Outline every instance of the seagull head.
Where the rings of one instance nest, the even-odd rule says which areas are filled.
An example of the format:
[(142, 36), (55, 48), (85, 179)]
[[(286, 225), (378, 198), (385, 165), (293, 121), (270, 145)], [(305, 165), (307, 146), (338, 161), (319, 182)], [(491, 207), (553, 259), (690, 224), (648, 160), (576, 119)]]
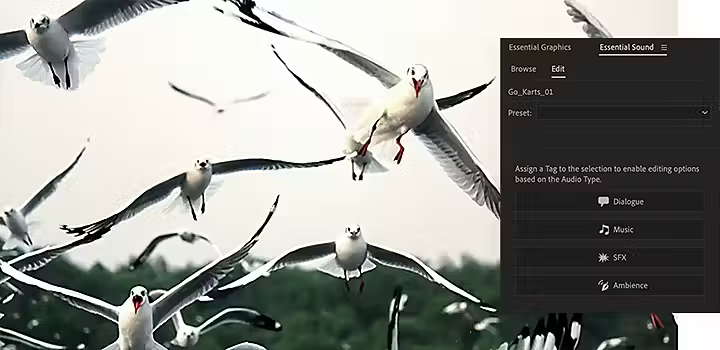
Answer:
[(212, 170), (212, 166), (208, 159), (197, 159), (195, 163), (195, 168), (200, 171), (210, 171)]
[(346, 227), (345, 231), (349, 238), (354, 239), (358, 239), (361, 235), (361, 229), (359, 225), (355, 224), (351, 224)]
[(30, 27), (37, 32), (41, 32), (48, 29), (50, 24), (50, 19), (47, 15), (41, 14), (30, 19)]
[(129, 298), (134, 308), (136, 315), (138, 311), (145, 303), (148, 298), (148, 293), (146, 288), (141, 286), (136, 286), (131, 289)]
[(6, 216), (9, 216), (15, 212), (15, 209), (13, 208), (7, 207), (9, 208), (5, 208), (3, 212)]
[(406, 72), (407, 77), (415, 92), (416, 98), (419, 97), (420, 92), (425, 85), (429, 82), (429, 77), (427, 68), (423, 65), (419, 64), (416, 64), (409, 67)]

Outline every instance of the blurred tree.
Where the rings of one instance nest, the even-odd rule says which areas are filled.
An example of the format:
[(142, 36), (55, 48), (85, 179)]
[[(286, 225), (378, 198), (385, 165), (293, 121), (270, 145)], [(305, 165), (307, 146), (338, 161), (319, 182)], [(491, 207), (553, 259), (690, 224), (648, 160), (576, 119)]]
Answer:
[[(471, 324), (460, 315), (445, 315), (441, 311), (444, 306), (458, 299), (454, 294), (413, 274), (388, 268), (379, 267), (365, 276), (366, 285), (362, 294), (358, 294), (356, 282), (348, 295), (342, 281), (315, 271), (288, 269), (279, 271), (240, 290), (229, 298), (211, 303), (196, 303), (183, 310), (186, 322), (196, 325), (226, 307), (249, 307), (271, 316), (283, 324), (283, 330), (277, 333), (235, 325), (224, 326), (202, 336), (196, 348), (206, 350), (220, 350), (246, 340), (258, 342), (271, 350), (384, 350), (388, 318), (388, 306), (394, 286), (401, 284), (410, 299), (400, 319), (400, 348), (416, 350), (488, 350), (514, 338), (524, 324), (534, 325), (540, 314), (508, 314), (500, 312), (499, 336), (474, 331)], [(0, 320), (0, 326), (22, 332), (41, 340), (71, 346), (83, 343), (90, 350), (101, 349), (117, 338), (117, 327), (103, 318), (76, 309), (45, 293), (15, 281), (25, 294), (0, 307), (0, 311), (7, 316)], [(192, 273), (196, 267), (173, 270), (162, 260), (151, 261), (134, 272), (125, 270), (111, 271), (98, 264), (85, 271), (59, 258), (34, 274), (38, 278), (119, 304), (125, 299), (130, 288), (141, 283), (149, 289), (161, 288), (168, 289)], [(646, 328), (647, 314), (585, 314), (581, 350), (595, 349), (605, 338), (626, 335), (637, 336), (637, 350), (663, 350), (676, 349), (676, 329), (668, 329), (671, 335), (671, 343), (662, 347)], [(459, 286), (495, 305), (500, 303), (498, 267), (481, 264), (465, 256), (459, 266), (444, 266), (438, 271)], [(174, 334), (170, 321), (154, 335), (160, 343), (172, 338)], [(239, 277), (239, 272), (226, 278), (223, 284)]]

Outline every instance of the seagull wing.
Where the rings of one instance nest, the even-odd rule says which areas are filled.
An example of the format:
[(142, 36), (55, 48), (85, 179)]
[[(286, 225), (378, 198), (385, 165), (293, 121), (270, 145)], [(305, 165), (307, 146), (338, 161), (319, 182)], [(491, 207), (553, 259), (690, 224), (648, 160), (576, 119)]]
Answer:
[(610, 33), (594, 15), (582, 4), (576, 0), (564, 0), (564, 2), (569, 8), (567, 11), (568, 15), (571, 16), (573, 22), (577, 23), (584, 22), (583, 27), (584, 32), (591, 38), (610, 38), (614, 37)]
[[(399, 83), (401, 78), (394, 74), (372, 59), (351, 47), (337, 40), (326, 37), (300, 25), (293, 21), (282, 16), (275, 12), (269, 11), (257, 6), (253, 0), (226, 0), (237, 7), (242, 15), (236, 15), (215, 7), (216, 11), (234, 18), (246, 24), (261, 30), (285, 37), (317, 45), (359, 69), (370, 76), (376, 79), (385, 87), (389, 89)], [(480, 86), (446, 98), (442, 98), (437, 100), (441, 110), (457, 105), (479, 94), (487, 86)], [(289, 28), (286, 30), (277, 29), (282, 27)]]
[(272, 45), (273, 52), (278, 59), (283, 65), (286, 69), (296, 80), (299, 84), (312, 93), (322, 102), (329, 108), (336, 118), (339, 121), (343, 128), (347, 130), (347, 126), (345, 122), (342, 117), (342, 114), (340, 110), (336, 105), (332, 103), (330, 99), (326, 97), (323, 93), (314, 88), (304, 81), (300, 76), (293, 72), (282, 58), (278, 53), (274, 45)]
[(66, 346), (57, 345), (45, 342), (31, 337), (7, 328), (0, 327), (0, 339), (4, 339), (13, 342), (18, 342), (30, 347), (37, 349), (43, 349), (54, 350), (67, 349)]
[(397, 286), (394, 291), (393, 296), (390, 303), (390, 308), (388, 329), (387, 338), (387, 345), (386, 349), (391, 350), (398, 350), (398, 334), (399, 314), (403, 307), (403, 297), (407, 298), (408, 297), (401, 292), (403, 291), (401, 286)]
[(43, 267), (61, 255), (75, 248), (95, 241), (101, 237), (99, 236), (85, 236), (63, 244), (47, 246), (43, 248), (35, 250), (12, 259), (8, 262), (12, 267), (23, 273), (37, 270)]
[(472, 152), (457, 132), (436, 109), (433, 109), (426, 119), (417, 127), (413, 131), (430, 153), (439, 163), (449, 177), (480, 206), (485, 205), (496, 217), (500, 219), (500, 205), (501, 197), (499, 188), (492, 179), (486, 169)]
[(267, 350), (265, 347), (259, 344), (250, 342), (245, 342), (238, 344), (232, 346), (224, 350)]
[(6, 224), (2, 216), (0, 216), (0, 226), (6, 226)]
[(30, 47), (30, 44), (24, 31), (22, 30), (13, 31), (0, 34), (0, 60), (2, 60), (16, 55), (21, 53)]
[(229, 274), (242, 260), (246, 258), (250, 251), (258, 241), (261, 233), (275, 212), (279, 197), (277, 196), (264, 222), (254, 235), (243, 245), (237, 247), (227, 254), (210, 263), (187, 278), (164, 294), (152, 304), (153, 313), (154, 331), (161, 326), (174, 314), (203, 296), (218, 285), (220, 280)]
[[(72, 163), (64, 170), (56, 176), (49, 182), (25, 204), (21, 209), (21, 213), (25, 216), (29, 215), (34, 210), (45, 200), (56, 191), (59, 185), (62, 181), (78, 163), (87, 148), (86, 144), (81, 150)], [(87, 142), (89, 142), (88, 138)]]
[(169, 86), (175, 91), (181, 94), (191, 98), (205, 103), (211, 106), (215, 107), (216, 105), (215, 103), (210, 100), (206, 98), (189, 92), (185, 90), (180, 88), (171, 82), (168, 82)]
[[(386, 69), (381, 65), (351, 47), (333, 39), (328, 38), (302, 26), (274, 12), (265, 10), (255, 5), (255, 2), (251, 0), (230, 0), (231, 3), (236, 6), (243, 16), (230, 15), (248, 25), (252, 26), (261, 30), (289, 38), (315, 44), (351, 64), (364, 72), (380, 81), (383, 86), (389, 88), (397, 84), (401, 79), (396, 75)], [(291, 32), (275, 29), (280, 26), (286, 26), (298, 34), (291, 34)], [(221, 14), (226, 12), (216, 8)], [(275, 27), (268, 22), (274, 22)]]
[(134, 270), (144, 264), (159, 244), (168, 239), (175, 237), (179, 235), (178, 233), (169, 233), (160, 235), (156, 236), (137, 257), (134, 261), (130, 263), (129, 268), (130, 270)]
[(106, 30), (128, 21), (146, 12), (163, 7), (189, 1), (187, 0), (85, 0), (77, 6), (61, 16), (57, 20), (69, 34), (80, 34), (88, 36), (94, 36)]
[(437, 99), (436, 102), (440, 110), (448, 109), (454, 106), (472, 98), (484, 91), (495, 79), (494, 77), (492, 80), (487, 83), (481, 85), (476, 87), (456, 94), (448, 97)]
[(383, 265), (412, 272), (421, 276), (428, 280), (432, 281), (465, 298), (478, 304), (481, 309), (493, 313), (497, 311), (496, 309), (451, 283), (417, 258), (411, 255), (392, 250), (388, 248), (384, 248), (374, 245), (368, 243), (367, 247), (368, 249), (369, 258)]
[(187, 174), (182, 173), (156, 185), (145, 191), (126, 207), (120, 211), (94, 223), (76, 227), (70, 227), (61, 224), (60, 228), (70, 234), (80, 235), (85, 234), (96, 234), (101, 235), (108, 232), (115, 225), (123, 221), (131, 218), (150, 206), (157, 203), (171, 195), (173, 191), (179, 187)]
[[(230, 283), (219, 288), (209, 296), (213, 298), (217, 298), (229, 295), (233, 289), (246, 285), (268, 273), (279, 270), (285, 267), (315, 260), (335, 254), (335, 247), (334, 242), (326, 242), (322, 243), (304, 246), (293, 249), (271, 260), (238, 279)], [(228, 292), (222, 293), (224, 291)]]
[(229, 104), (236, 104), (245, 102), (249, 102), (253, 101), (258, 100), (267, 96), (271, 92), (267, 91), (264, 91), (264, 92), (254, 95), (238, 98), (235, 99), (229, 102)]
[(216, 163), (212, 165), (212, 169), (213, 175), (222, 175), (236, 172), (245, 171), (270, 170), (275, 170), (299, 168), (313, 168), (331, 164), (339, 161), (344, 160), (344, 156), (327, 160), (301, 163), (289, 162), (280, 160), (257, 158), (243, 159), (233, 160)]
[(240, 323), (253, 326), (254, 327), (274, 331), (281, 331), (281, 324), (274, 319), (268, 316), (251, 309), (243, 308), (226, 308), (213, 316), (198, 327), (199, 328), (200, 336), (220, 326), (233, 323)]
[(25, 274), (19, 271), (6, 262), (0, 260), (0, 269), (3, 273), (16, 280), (25, 284), (34, 286), (50, 293), (74, 307), (81, 309), (87, 312), (99, 315), (117, 324), (118, 322), (118, 307), (110, 304), (104, 301), (72, 290), (53, 285)]

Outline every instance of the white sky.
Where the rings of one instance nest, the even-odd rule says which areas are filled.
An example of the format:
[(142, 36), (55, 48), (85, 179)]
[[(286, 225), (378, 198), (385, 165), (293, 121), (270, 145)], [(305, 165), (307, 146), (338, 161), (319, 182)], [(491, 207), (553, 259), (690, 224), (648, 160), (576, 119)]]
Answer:
[[(245, 157), (273, 157), (296, 162), (339, 156), (340, 129), (329, 110), (295, 82), (276, 61), (267, 47), (268, 36), (214, 12), (209, 0), (195, 0), (190, 3), (154, 11), (105, 33), (107, 48), (97, 69), (76, 92), (60, 91), (26, 80), (14, 66), (28, 54), (0, 63), (0, 122), (3, 180), (0, 184), (0, 206), (20, 206), (74, 158), (87, 134), (94, 139), (83, 159), (58, 192), (30, 217), (43, 223), (31, 233), (37, 245), (68, 240), (57, 224), (86, 224), (115, 212), (153, 184), (186, 170), (198, 156), (217, 161)], [(228, 175), (218, 193), (208, 201), (206, 214), (193, 224), (186, 213), (161, 216), (163, 203), (114, 228), (104, 239), (71, 253), (76, 262), (89, 263), (99, 259), (112, 267), (139, 253), (154, 236), (183, 227), (210, 235), (225, 251), (245, 241), (261, 222), (276, 193), (282, 194), (277, 212), (253, 253), (268, 257), (298, 245), (332, 239), (349, 223), (359, 223), (369, 241), (431, 258), (469, 254), (485, 262), (498, 262), (500, 251), (500, 224), (487, 209), (478, 207), (448, 179), (420, 144), (408, 137), (403, 164), (384, 176), (370, 176), (362, 183), (352, 183), (346, 162), (318, 169)], [(409, 64), (422, 63), (429, 68), (437, 98), (484, 83), (499, 73), (499, 37), (585, 37), (579, 25), (572, 23), (561, 0), (513, 0), (491, 1), (463, 0), (374, 0), (352, 1), (312, 0), (268, 0), (260, 4), (317, 31), (345, 42), (386, 65), (392, 71), (403, 72)], [(587, 0), (583, 1), (616, 37), (677, 36), (677, 0)], [(482, 95), (445, 113), (498, 182), (500, 178), (499, 79)], [(6, 1), (0, 14), (0, 32), (22, 28), (33, 15), (45, 12), (53, 18), (74, 6), (78, 0), (55, 0), (50, 9), (44, 1)], [(341, 86), (359, 96), (376, 85), (329, 53), (317, 62), (314, 79)], [(272, 89), (270, 97), (236, 107), (222, 116), (214, 116), (208, 107), (178, 95), (167, 88), (167, 80), (220, 101)], [(173, 241), (157, 250), (176, 265), (213, 258), (212, 249)], [(331, 85), (316, 85), (332, 96)]]

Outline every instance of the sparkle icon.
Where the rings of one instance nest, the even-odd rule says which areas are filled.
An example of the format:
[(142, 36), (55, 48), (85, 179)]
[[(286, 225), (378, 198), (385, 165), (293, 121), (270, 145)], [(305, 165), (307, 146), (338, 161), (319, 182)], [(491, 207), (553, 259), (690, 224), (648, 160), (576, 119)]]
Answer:
[(603, 253), (599, 253), (598, 256), (598, 262), (600, 263), (604, 263), (609, 261), (609, 256), (607, 254)]

